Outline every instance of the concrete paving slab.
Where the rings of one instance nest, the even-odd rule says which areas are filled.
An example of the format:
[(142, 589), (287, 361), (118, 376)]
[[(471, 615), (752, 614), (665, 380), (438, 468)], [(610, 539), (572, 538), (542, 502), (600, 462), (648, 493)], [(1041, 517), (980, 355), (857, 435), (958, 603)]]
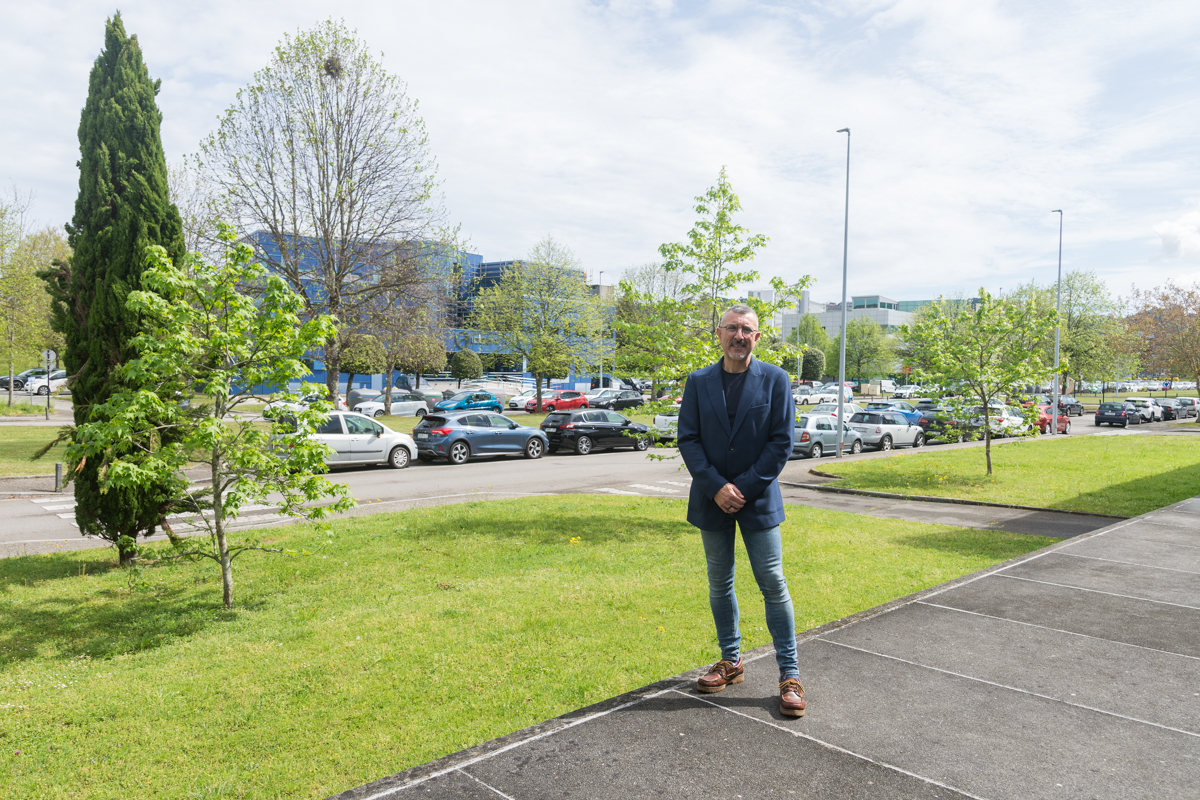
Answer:
[(399, 799), (418, 798), (426, 798), (430, 800), (499, 800), (506, 796), (458, 769), (425, 782), (410, 787), (391, 796)]
[(1176, 527), (1187, 530), (1196, 531), (1200, 526), (1200, 512), (1175, 511), (1157, 513), (1146, 518), (1145, 523), (1156, 525)]
[(1170, 544), (1184, 550), (1195, 548), (1200, 548), (1200, 530), (1189, 529), (1167, 526), (1157, 526), (1150, 524), (1145, 524), (1129, 530), (1117, 530), (1106, 532), (1105, 537), (1114, 541), (1127, 541)]
[[(926, 777), (976, 797), (1033, 800), (1067, 798), (1190, 798), (1200, 777), (1200, 737), (1104, 713), (838, 645), (821, 638), (804, 642), (799, 652), (809, 704), (802, 731), (815, 738)], [(764, 664), (735, 689), (714, 696), (716, 702), (763, 720), (771, 717), (761, 698), (771, 695), (776, 675)]]
[(1058, 585), (1182, 605), (1200, 611), (1200, 574), (1098, 560), (1093, 558), (1075, 558), (1065, 550), (1011, 567), (1002, 573), (1003, 578), (1032, 580)]
[(1148, 540), (1143, 531), (1140, 536), (1134, 535), (1095, 538), (1079, 542), (1069, 549), (1061, 552), (1077, 557), (1092, 557), (1148, 567), (1186, 571), (1200, 574), (1200, 532), (1194, 533), (1187, 532), (1183, 535), (1190, 539), (1191, 546), (1183, 545), (1177, 541), (1166, 541)]
[(956, 798), (964, 795), (796, 734), (801, 721), (783, 723), (765, 718), (753, 719), (738, 710), (719, 712), (706, 699), (672, 691), (583, 725), (463, 769), (514, 799), (551, 797), (624, 800), (643, 797), (692, 798)]
[(924, 602), (999, 618), (1038, 625), (1053, 630), (1086, 635), (1178, 654), (1200, 657), (1200, 617), (1194, 609), (1144, 600), (1029, 581), (990, 577), (926, 598)]
[(1181, 512), (1196, 513), (1200, 514), (1200, 498), (1191, 498), (1175, 505), (1173, 508), (1174, 511)]
[(1090, 707), (1165, 726), (1200, 733), (1200, 659), (1081, 635), (1069, 635), (1039, 626), (971, 614), (917, 602), (898, 609), (866, 625), (852, 625), (825, 635), (826, 640), (901, 659), (930, 668), (967, 676), (1081, 706)]

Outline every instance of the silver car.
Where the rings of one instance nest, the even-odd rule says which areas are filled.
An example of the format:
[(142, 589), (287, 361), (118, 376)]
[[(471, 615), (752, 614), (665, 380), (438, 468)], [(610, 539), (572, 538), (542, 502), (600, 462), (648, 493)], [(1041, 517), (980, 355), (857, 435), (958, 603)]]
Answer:
[(350, 412), (336, 412), (330, 414), (317, 428), (313, 438), (329, 447), (331, 452), (324, 460), (329, 467), (336, 467), (385, 463), (394, 468), (403, 469), (417, 456), (417, 447), (411, 436), (397, 432), (361, 414)]
[(850, 426), (862, 435), (865, 445), (874, 447), (879, 450), (890, 450), (894, 447), (910, 446), (916, 448), (925, 445), (925, 436), (922, 428), (909, 422), (902, 413), (889, 411), (863, 411), (852, 416), (849, 422)]
[[(393, 416), (410, 416), (423, 417), (429, 411), (425, 396), (399, 390), (393, 390), (391, 401), (391, 411)], [(366, 416), (377, 417), (385, 415), (385, 408), (384, 395), (381, 394), (371, 399), (360, 403), (351, 410)]]
[[(826, 453), (837, 453), (837, 424), (836, 417), (825, 414), (804, 413), (796, 418), (793, 434), (793, 457), (799, 456), (813, 458), (819, 458)], [(859, 454), (863, 448), (863, 437), (848, 425), (843, 425), (843, 446), (849, 454)]]

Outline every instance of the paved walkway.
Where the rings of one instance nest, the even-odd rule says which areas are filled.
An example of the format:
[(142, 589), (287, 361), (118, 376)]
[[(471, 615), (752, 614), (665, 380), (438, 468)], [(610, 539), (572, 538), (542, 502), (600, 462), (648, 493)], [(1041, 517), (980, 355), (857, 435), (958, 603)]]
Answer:
[(769, 647), (750, 652), (746, 681), (717, 695), (700, 695), (691, 688), (698, 670), (338, 795), (347, 800), (394, 798), (775, 798), (1154, 798), (1197, 798), (1200, 783), (1200, 497), (1061, 542), (982, 572), (800, 635), (799, 656), (809, 703), (807, 717), (792, 720), (778, 714), (773, 653)]

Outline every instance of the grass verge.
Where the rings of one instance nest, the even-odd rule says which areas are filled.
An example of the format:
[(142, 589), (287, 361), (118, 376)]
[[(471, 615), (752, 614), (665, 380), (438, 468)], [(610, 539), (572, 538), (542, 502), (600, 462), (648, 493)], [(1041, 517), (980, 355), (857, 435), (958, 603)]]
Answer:
[[(323, 797), (712, 661), (717, 653), (698, 534), (684, 521), (684, 502), (648, 498), (564, 496), (451, 506), (337, 521), (330, 536), (313, 525), (264, 531), (277, 544), (313, 552), (303, 557), (251, 555), (237, 563), (236, 610), (221, 609), (219, 575), (210, 564), (159, 565), (131, 573), (114, 567), (107, 550), (25, 557), (0, 561), (0, 709), (0, 768), (10, 796), (49, 798)], [(1044, 546), (1046, 538), (862, 517), (794, 506), (782, 534), (800, 631)], [(746, 649), (769, 642), (761, 604), (741, 550), (738, 571)]]
[(1092, 436), (1053, 441), (1034, 439), (1001, 444), (992, 448), (994, 475), (987, 476), (982, 448), (910, 451), (883, 459), (824, 465), (821, 470), (845, 478), (837, 486), (883, 492), (940, 496), (1068, 510), (1134, 516), (1195, 496), (1200, 488), (1200, 441), (1189, 437), (1140, 435), (1136, 436)]
[[(25, 401), (17, 402), (11, 405), (6, 402), (0, 403), (0, 417), (8, 417), (43, 416), (46, 412), (46, 405), (44, 399), (40, 403)], [(55, 406), (52, 402), (51, 411), (55, 411)]]
[(58, 428), (51, 426), (33, 426), (11, 425), (0, 429), (0, 476), (6, 476), (54, 474), (54, 463), (64, 459), (65, 445), (60, 444), (39, 460), (32, 460), (32, 456), (58, 434)]

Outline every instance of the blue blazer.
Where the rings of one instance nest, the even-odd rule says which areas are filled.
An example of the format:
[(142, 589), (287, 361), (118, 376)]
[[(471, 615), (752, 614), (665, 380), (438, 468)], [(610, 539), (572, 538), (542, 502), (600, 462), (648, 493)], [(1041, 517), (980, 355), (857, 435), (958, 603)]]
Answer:
[[(792, 453), (795, 410), (788, 374), (779, 368), (752, 358), (732, 426), (729, 422), (721, 376), (721, 362), (690, 374), (686, 383), (677, 424), (678, 448), (692, 477), (687, 518), (690, 523), (703, 530), (715, 530), (725, 527), (734, 518), (744, 530), (760, 530), (774, 527), (785, 521), (784, 507), (777, 479)], [(725, 483), (733, 483), (746, 499), (746, 505), (736, 514), (725, 514), (712, 499)]]

